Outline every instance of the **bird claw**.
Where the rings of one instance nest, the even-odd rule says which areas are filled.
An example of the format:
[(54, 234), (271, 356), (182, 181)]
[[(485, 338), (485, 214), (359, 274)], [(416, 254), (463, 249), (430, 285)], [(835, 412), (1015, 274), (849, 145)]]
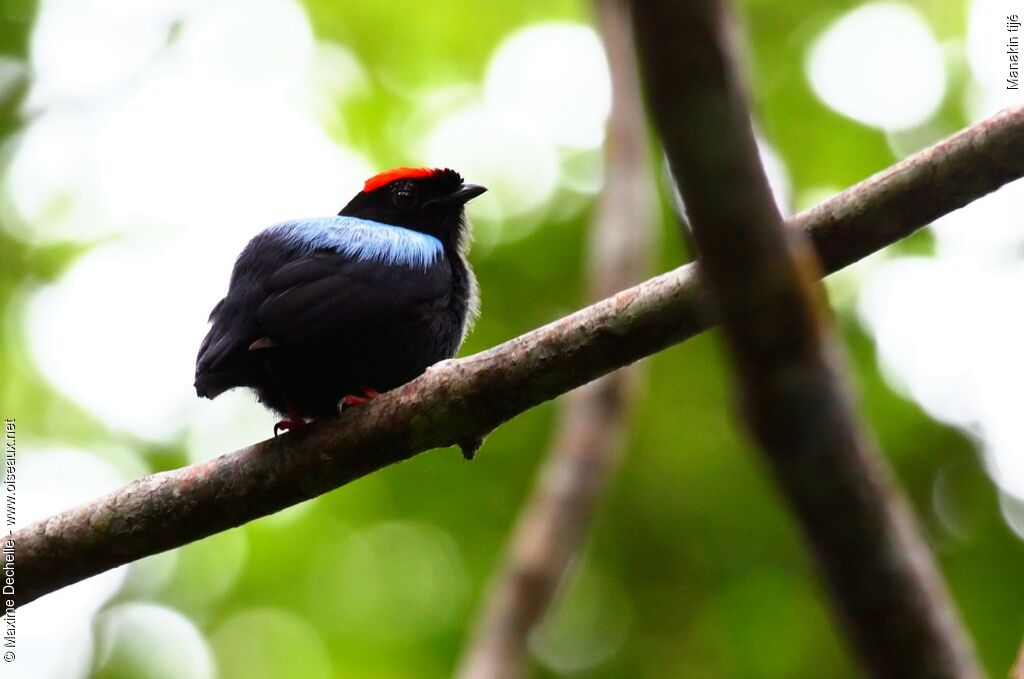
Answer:
[(346, 395), (341, 401), (341, 408), (364, 404), (380, 395), (380, 392), (373, 388), (364, 386), (360, 388), (361, 393), (357, 395)]
[(297, 413), (291, 412), (293, 413), (289, 413), (289, 418), (278, 422), (274, 426), (274, 435), (276, 439), (280, 432), (297, 429), (306, 426), (307, 422)]
[(365, 404), (369, 399), (362, 397), (354, 395), (346, 395), (341, 401), (342, 408)]

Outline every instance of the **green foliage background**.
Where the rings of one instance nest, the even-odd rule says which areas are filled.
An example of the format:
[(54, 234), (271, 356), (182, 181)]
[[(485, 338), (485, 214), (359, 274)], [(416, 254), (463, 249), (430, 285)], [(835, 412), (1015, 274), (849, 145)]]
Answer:
[[(554, 621), (536, 638), (539, 677), (794, 677), (853, 676), (852, 661), (834, 626), (811, 565), (771, 479), (737, 425), (735, 404), (717, 333), (710, 333), (646, 360), (646, 384), (636, 410), (624, 463), (572, 581), (560, 597)], [(113, 603), (148, 599), (181, 611), (195, 622), (214, 647), (223, 679), (234, 679), (251, 661), (280, 677), (441, 677), (450, 674), (510, 528), (549, 441), (557, 406), (547, 403), (501, 428), (490, 437), (476, 462), (466, 464), (453, 449), (422, 455), (317, 500), (291, 517), (266, 519), (183, 549), (168, 585), (161, 592), (140, 594), (127, 587)], [(848, 348), (866, 418), (906, 487), (989, 672), (1003, 675), (1021, 638), (1024, 547), (1001, 520), (994, 490), (968, 438), (933, 421), (886, 385), (877, 369), (872, 343), (843, 306), (835, 319)], [(576, 1), (382, 3), (378, 0), (306, 0), (317, 37), (351, 47), (372, 77), (369, 91), (344, 105), (345, 136), (381, 167), (409, 160), (392, 132), (418, 105), (398, 88), (480, 79), (488, 56), (505, 35), (531, 22), (554, 19), (591, 22), (589, 5)], [(812, 95), (802, 70), (806, 47), (823, 25), (853, 2), (745, 0), (742, 5), (750, 39), (755, 103), (765, 134), (786, 162), (797, 196), (812, 187), (848, 185), (894, 162), (883, 135), (830, 112)], [(475, 353), (581, 306), (582, 246), (592, 207), (568, 223), (546, 223), (526, 238), (473, 256), (485, 302), (483, 315), (462, 353)], [(7, 316), (0, 365), (3, 403), (12, 413), (61, 412), (59, 419), (25, 417), (22, 436), (72, 442), (86, 448), (114, 441), (134, 447), (146, 445), (97, 422), (46, 384), (28, 358), (14, 291), (57, 277), (88, 245), (36, 248), (0, 232), (0, 294)], [(32, 6), (21, 0), (0, 10), (1, 51), (24, 59)], [(402, 561), (408, 545), (433, 530), (441, 536), (428, 549), (444, 548), (433, 564), (465, 569), (449, 590), (433, 590), (451, 574), (424, 575), (419, 564)], [(940, 40), (965, 34), (964, 3), (922, 0), (912, 3), (928, 16)], [(966, 530), (954, 536), (937, 520), (932, 496), (940, 473)], [(658, 270), (665, 270), (690, 257), (671, 218), (661, 228)], [(949, 131), (966, 124), (954, 97), (963, 86), (954, 71), (951, 92), (937, 126)], [(156, 469), (185, 464), (184, 451), (172, 445), (145, 451)], [(21, 120), (14, 99), (0, 102), (0, 136), (16, 134)], [(112, 663), (95, 676), (132, 676), (131, 657)], [(927, 254), (931, 243), (926, 233), (897, 247)], [(351, 546), (365, 543), (394, 558), (373, 559)], [(575, 671), (549, 658), (583, 657)], [(312, 629), (325, 645), (309, 640)], [(441, 614), (428, 604), (443, 601)]]

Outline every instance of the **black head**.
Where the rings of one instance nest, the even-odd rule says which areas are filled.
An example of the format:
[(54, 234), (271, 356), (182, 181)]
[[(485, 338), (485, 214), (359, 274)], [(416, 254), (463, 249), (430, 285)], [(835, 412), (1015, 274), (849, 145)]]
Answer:
[(401, 167), (378, 174), (365, 182), (363, 191), (358, 194), (340, 211), (340, 215), (357, 217), (403, 227), (433, 235), (446, 243), (459, 244), (464, 226), (464, 204), (485, 192), (485, 187), (465, 183), (458, 173), (450, 169), (413, 168)]

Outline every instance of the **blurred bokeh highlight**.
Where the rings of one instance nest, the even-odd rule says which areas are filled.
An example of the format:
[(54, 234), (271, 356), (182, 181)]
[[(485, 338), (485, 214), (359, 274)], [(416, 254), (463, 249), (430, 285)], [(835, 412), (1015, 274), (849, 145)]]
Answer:
[[(243, 391), (199, 402), (190, 384), (208, 310), (225, 291), (232, 260), (251, 236), (276, 220), (336, 213), (376, 170), (400, 164), (450, 166), (491, 191), (469, 207), (484, 312), (462, 353), (473, 353), (568, 313), (583, 303), (583, 242), (602, 182), (602, 145), (611, 96), (607, 67), (588, 3), (577, 0), (386, 3), (378, 0), (6, 0), (0, 8), (0, 219), (3, 417), (18, 418), (18, 523), (30, 522), (149, 473), (213, 456), (269, 436), (274, 418)], [(18, 659), (2, 675), (30, 679), (448, 677), (550, 432), (554, 410), (548, 403), (497, 430), (471, 465), (452, 450), (425, 455), (277, 515), (64, 589), (18, 611)], [(713, 332), (652, 358), (621, 473), (577, 568), (531, 646), (540, 677), (798, 677), (855, 675), (797, 533), (737, 424), (728, 376)], [(989, 672), (1005, 675), (1024, 630), (1024, 315), (1024, 184), (1018, 182), (946, 217), (931, 229), (833, 276), (828, 287), (869, 422), (906, 485)], [(787, 214), (804, 208), (1021, 97), (1005, 89), (1005, 1), (834, 2), (739, 2), (751, 47), (749, 62), (757, 129), (776, 196)], [(691, 258), (672, 217), (661, 229), (660, 271)]]

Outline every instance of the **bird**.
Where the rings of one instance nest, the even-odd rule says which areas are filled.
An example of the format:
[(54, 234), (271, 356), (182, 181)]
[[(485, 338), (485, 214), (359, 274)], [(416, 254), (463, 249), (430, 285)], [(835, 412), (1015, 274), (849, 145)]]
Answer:
[(449, 168), (399, 167), (372, 176), (337, 215), (286, 221), (270, 226), (251, 239), (235, 261), (226, 295), (215, 305), (209, 317), (210, 328), (198, 351), (194, 386), (198, 397), (211, 399), (237, 387), (252, 389), (261, 403), (285, 418), (274, 426), (274, 434), (306, 425), (307, 421), (338, 414), (339, 408), (357, 405), (416, 378), (432, 365), (455, 356), (478, 313), (478, 287), (467, 257), (469, 234), (464, 205), (488, 189), (465, 182), (459, 173)]

